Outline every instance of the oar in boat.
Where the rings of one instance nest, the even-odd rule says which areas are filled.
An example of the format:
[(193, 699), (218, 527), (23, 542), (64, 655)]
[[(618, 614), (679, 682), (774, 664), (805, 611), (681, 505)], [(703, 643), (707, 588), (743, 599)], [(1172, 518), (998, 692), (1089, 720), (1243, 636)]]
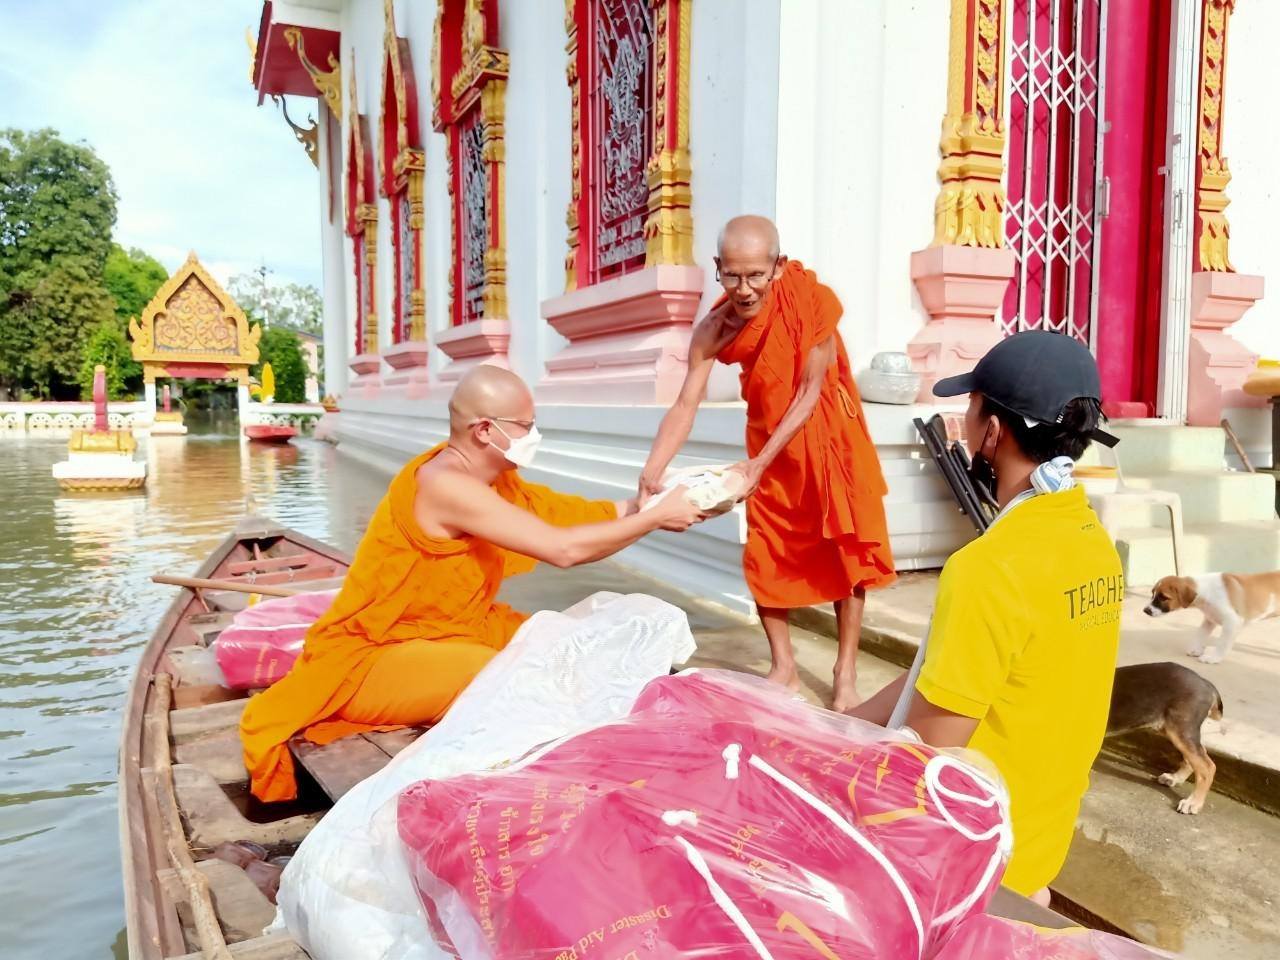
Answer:
[(233, 581), (175, 576), (164, 574), (156, 574), (151, 577), (153, 582), (190, 588), (194, 591), (207, 590), (247, 593), (273, 597), (287, 597), (313, 591), (276, 585), (256, 584), (246, 581)]

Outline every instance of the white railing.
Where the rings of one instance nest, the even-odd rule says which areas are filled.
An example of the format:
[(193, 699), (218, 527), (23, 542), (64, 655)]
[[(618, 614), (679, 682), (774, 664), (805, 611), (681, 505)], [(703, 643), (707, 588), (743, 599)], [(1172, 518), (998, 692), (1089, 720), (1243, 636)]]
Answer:
[(303, 432), (311, 431), (320, 417), (326, 412), (320, 404), (259, 403), (251, 402), (245, 408), (242, 415), (242, 420), (245, 425), (269, 425), (292, 426)]
[[(76, 428), (92, 428), (94, 423), (94, 404), (86, 402), (48, 403), (0, 402), (0, 436), (39, 436), (66, 437)], [(112, 403), (108, 411), (109, 427), (118, 428), (150, 425), (144, 401)]]

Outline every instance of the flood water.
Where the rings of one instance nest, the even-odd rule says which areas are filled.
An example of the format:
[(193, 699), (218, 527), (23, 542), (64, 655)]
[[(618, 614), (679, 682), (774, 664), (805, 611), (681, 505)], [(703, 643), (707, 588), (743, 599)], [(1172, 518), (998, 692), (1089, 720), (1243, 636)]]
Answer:
[(149, 582), (155, 572), (190, 574), (245, 513), (251, 510), (352, 551), (386, 485), (388, 478), (339, 456), (331, 446), (302, 438), (282, 447), (241, 443), (234, 420), (189, 423), (191, 435), (140, 440), (139, 456), (150, 463), (145, 493), (62, 495), (50, 473), (51, 464), (65, 457), (66, 440), (0, 438), (0, 958), (7, 960), (92, 960), (126, 956), (115, 784), (121, 706), (138, 654), (176, 589)]

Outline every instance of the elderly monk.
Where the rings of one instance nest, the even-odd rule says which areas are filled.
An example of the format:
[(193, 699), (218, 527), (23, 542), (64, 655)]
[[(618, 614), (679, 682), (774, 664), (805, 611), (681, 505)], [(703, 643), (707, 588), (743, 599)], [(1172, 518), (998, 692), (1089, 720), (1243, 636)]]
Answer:
[(659, 490), (665, 469), (689, 436), (715, 360), (741, 366), (741, 389), (747, 405), (746, 447), (750, 458), (735, 466), (745, 477), (748, 530), (743, 572), (757, 604), (772, 656), (771, 679), (797, 690), (799, 683), (789, 631), (789, 609), (834, 601), (840, 641), (833, 675), (834, 707), (838, 712), (856, 706), (856, 660), (866, 589), (886, 585), (895, 578), (882, 501), (886, 488), (837, 326), (842, 309), (835, 295), (800, 264), (781, 255), (777, 229), (764, 217), (744, 216), (731, 220), (721, 233), (715, 263), (725, 295), (692, 331), (688, 370), (678, 398), (663, 420), (640, 480), (641, 498)]
[(249, 701), (239, 726), (253, 794), (263, 801), (291, 800), (297, 793), (288, 740), (299, 731), (319, 745), (353, 733), (437, 722), (476, 674), (503, 648), (526, 617), (494, 599), (504, 578), (531, 570), (539, 560), (564, 568), (605, 558), (658, 528), (682, 531), (703, 517), (684, 496), (669, 495), (651, 509), (639, 512), (638, 501), (591, 501), (525, 482), (515, 468), (529, 465), (538, 442), (532, 395), (524, 383), (509, 371), (485, 364), (465, 375), (451, 396), (449, 440), (411, 460), (395, 477), (361, 541), (343, 587), (329, 611), (308, 631), (303, 654), (286, 677)]

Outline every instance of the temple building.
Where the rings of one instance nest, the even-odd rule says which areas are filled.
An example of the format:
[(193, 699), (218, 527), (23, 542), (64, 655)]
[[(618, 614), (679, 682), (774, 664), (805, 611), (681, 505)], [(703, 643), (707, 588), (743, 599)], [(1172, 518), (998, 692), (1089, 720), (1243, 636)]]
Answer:
[[(684, 369), (691, 326), (720, 295), (712, 261), (719, 227), (737, 213), (763, 213), (778, 222), (785, 254), (815, 270), (843, 301), (842, 335), (857, 371), (881, 351), (905, 352), (922, 378), (917, 403), (865, 405), (889, 483), (888, 518), (899, 569), (934, 568), (973, 534), (918, 442), (912, 419), (937, 412), (929, 390), (935, 379), (969, 368), (998, 338), (1026, 328), (1059, 331), (1083, 340), (1097, 356), (1128, 490), (1160, 489), (1181, 497), (1182, 570), (1280, 567), (1273, 476), (1228, 470), (1221, 421), (1228, 418), (1256, 466), (1270, 466), (1270, 406), (1240, 389), (1260, 357), (1280, 357), (1280, 299), (1264, 299), (1264, 274), (1280, 265), (1270, 231), (1280, 220), (1273, 79), (1280, 6), (1264, 0), (857, 0), (272, 0), (263, 4), (250, 69), (259, 100), (314, 97), (312, 127), (289, 123), (317, 168), (315, 213), (322, 225), (325, 391), (341, 398), (332, 431), (341, 451), (392, 469), (447, 434), (446, 398), (460, 374), (480, 362), (509, 366), (535, 387), (544, 446), (532, 478), (593, 496), (628, 496)], [(733, 513), (681, 535), (654, 535), (621, 555), (632, 566), (741, 610), (748, 604), (739, 564), (745, 521)], [(742, 457), (744, 414), (735, 371), (718, 367), (684, 462), (732, 462)], [(1114, 531), (1134, 584), (1173, 570), (1168, 523), (1138, 496)]]

